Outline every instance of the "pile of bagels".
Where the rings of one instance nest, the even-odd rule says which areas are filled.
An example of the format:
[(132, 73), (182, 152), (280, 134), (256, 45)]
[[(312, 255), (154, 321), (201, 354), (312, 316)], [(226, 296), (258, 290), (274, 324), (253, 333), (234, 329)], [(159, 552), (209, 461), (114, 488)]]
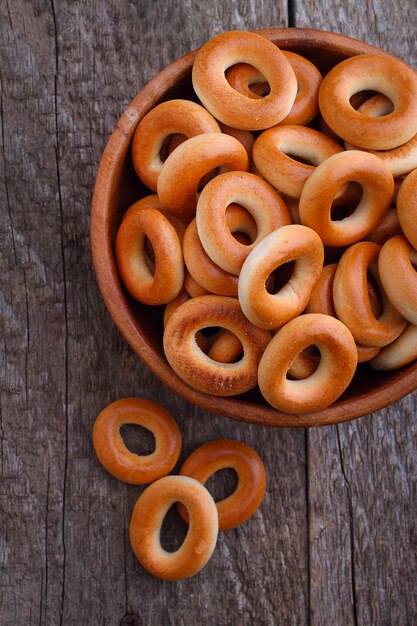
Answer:
[(359, 363), (368, 362), (374, 369), (389, 370), (403, 367), (417, 358), (417, 151), (417, 74), (399, 59), (372, 53), (347, 58), (333, 67), (323, 78), (316, 66), (299, 54), (282, 50), (259, 34), (235, 30), (214, 37), (197, 52), (191, 76), (196, 100), (169, 100), (156, 106), (139, 122), (132, 144), (133, 166), (150, 193), (130, 207), (122, 219), (115, 242), (117, 270), (130, 296), (151, 307), (165, 305), (163, 347), (168, 362), (179, 377), (198, 391), (221, 396), (234, 396), (258, 386), (267, 403), (284, 413), (304, 414), (322, 410), (337, 400), (350, 384)]
[[(257, 453), (243, 442), (225, 439), (211, 441), (194, 450), (183, 464), (178, 475), (169, 475), (178, 461), (181, 449), (181, 435), (176, 421), (166, 409), (153, 401), (141, 398), (124, 398), (109, 404), (98, 416), (93, 427), (93, 443), (97, 457), (106, 470), (117, 479), (133, 485), (148, 485), (138, 499), (134, 507), (130, 523), (130, 540), (132, 548), (139, 561), (150, 574), (169, 580), (178, 580), (194, 576), (207, 564), (216, 546), (219, 531), (225, 531), (238, 527), (255, 513), (262, 501), (266, 490), (266, 475), (264, 465)], [(161, 530), (167, 511), (175, 504), (188, 526), (186, 537), (179, 548), (173, 552), (165, 550), (161, 543)], [(142, 427), (151, 432), (155, 441), (155, 448), (152, 453), (143, 455), (132, 452), (126, 445), (121, 434), (122, 427), (129, 424)], [(234, 470), (237, 477), (237, 486), (231, 494), (216, 502), (204, 484), (216, 472), (226, 468)]]

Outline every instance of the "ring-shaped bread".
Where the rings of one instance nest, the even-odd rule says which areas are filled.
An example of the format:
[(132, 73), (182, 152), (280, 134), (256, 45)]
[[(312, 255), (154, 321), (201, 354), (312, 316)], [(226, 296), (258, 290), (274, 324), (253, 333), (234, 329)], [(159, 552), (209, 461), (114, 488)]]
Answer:
[(232, 296), (237, 296), (238, 290), (238, 277), (234, 274), (227, 272), (219, 266), (208, 256), (201, 243), (198, 233), (196, 219), (190, 222), (184, 238), (183, 247), (184, 260), (189, 273), (196, 282), (209, 292), (219, 295)]
[[(285, 125), (268, 129), (259, 135), (255, 142), (253, 149), (253, 158), (255, 166), (262, 176), (281, 193), (294, 198), (299, 198), (305, 183), (318, 165), (333, 155), (342, 152), (342, 147), (332, 139), (323, 133), (308, 127), (296, 125)], [(304, 162), (296, 159), (301, 158)]]
[[(324, 258), (323, 245), (319, 237), (313, 230), (301, 225), (290, 225), (282, 227), (271, 233), (254, 248), (243, 265), (239, 278), (239, 285), (238, 296), (243, 312), (252, 323), (261, 328), (270, 329), (278, 328), (301, 313), (307, 305), (314, 285), (322, 271)], [(295, 261), (293, 272), (287, 283), (275, 294), (269, 293), (266, 288), (266, 282), (269, 275), (279, 267), (291, 261)]]
[(397, 208), (390, 208), (389, 210), (383, 219), (368, 235), (366, 239), (375, 243), (382, 245), (390, 238), (403, 232), (399, 220)]
[(130, 213), (136, 212), (136, 210), (148, 208), (152, 208), (157, 210), (165, 216), (175, 229), (175, 230), (182, 245), (185, 232), (187, 227), (187, 223), (169, 212), (161, 203), (157, 194), (151, 194), (142, 198), (133, 204), (126, 212), (123, 217), (124, 220)]
[[(184, 288), (176, 298), (165, 306), (164, 314), (163, 319), (163, 323), (164, 329), (167, 324), (171, 316), (178, 307), (182, 304), (190, 299), (190, 297), (197, 297), (195, 296), (191, 296)], [(200, 349), (207, 354), (209, 350), (213, 343), (212, 338), (200, 332), (196, 333), (196, 340)], [(199, 295), (207, 295), (208, 291), (203, 294), (196, 294)]]
[(389, 371), (401, 368), (409, 364), (417, 358), (417, 325), (410, 323), (396, 340), (384, 347), (376, 357), (370, 361), (370, 365), (377, 370)]
[(400, 224), (404, 234), (415, 249), (417, 249), (417, 168), (409, 174), (406, 177), (402, 182), (399, 189), (397, 199), (397, 211)]
[(188, 293), (190, 297), (196, 297), (204, 295), (209, 295), (207, 294), (212, 293), (199, 284), (191, 275), (186, 268), (184, 280), (184, 290)]
[(216, 335), (213, 340), (207, 353), (209, 357), (215, 361), (226, 363), (231, 363), (241, 358), (243, 349), (240, 341), (236, 335), (228, 330), (222, 328)]
[[(184, 264), (180, 240), (174, 227), (167, 218), (158, 209), (137, 207), (134, 205), (124, 217), (117, 233), (115, 244), (115, 254), (118, 272), (123, 283), (128, 292), (136, 299), (145, 304), (152, 305), (166, 304), (175, 298), (182, 288), (184, 277)], [(147, 237), (150, 241), (155, 258), (155, 270), (153, 274), (146, 261), (145, 242)]]
[[(417, 75), (411, 68), (398, 59), (376, 54), (362, 54), (345, 59), (339, 63), (324, 77), (319, 94), (319, 105), (322, 116), (331, 129), (344, 140), (362, 148), (373, 150), (390, 150), (408, 142), (417, 132)], [(355, 93), (371, 90), (380, 93), (390, 99), (394, 106), (393, 112), (382, 117), (372, 117), (364, 114), (352, 107), (350, 100)]]
[[(188, 270), (185, 277), (184, 284), (185, 288), (192, 297), (213, 293), (221, 295), (237, 296), (238, 288), (238, 277), (234, 274), (228, 273), (211, 260), (202, 246), (197, 229), (195, 218), (188, 226), (183, 243), (183, 250), (184, 260)], [(238, 205), (232, 204), (227, 207), (225, 215), (227, 227), (239, 242), (242, 235), (250, 242), (256, 238), (257, 232), (256, 224), (248, 212)]]
[(210, 113), (203, 106), (188, 100), (176, 99), (161, 103), (152, 109), (141, 120), (135, 132), (132, 144), (132, 159), (137, 175), (153, 191), (157, 191), (157, 182), (163, 163), (161, 152), (165, 143), (170, 136), (178, 134), (183, 135), (187, 138), (204, 133), (221, 132), (219, 125)]
[[(357, 342), (364, 345), (382, 347), (392, 342), (399, 336), (406, 326), (407, 322), (389, 301), (382, 286), (378, 270), (378, 258), (381, 248), (378, 244), (371, 242), (358, 242), (347, 249), (343, 254), (338, 264), (333, 285), (333, 301), (338, 318), (349, 328)], [(372, 310), (368, 290), (368, 271), (372, 276), (379, 289), (382, 302), (382, 314), (376, 318)]]
[[(198, 199), (196, 215), (197, 228), (201, 243), (209, 257), (218, 265), (226, 271), (238, 275), (245, 260), (251, 251), (270, 233), (280, 227), (291, 223), (291, 218), (288, 210), (283, 200), (270, 184), (255, 174), (244, 172), (229, 172), (217, 176), (204, 187)], [(257, 233), (249, 245), (242, 244), (234, 237), (227, 220), (227, 210), (232, 203), (236, 203), (247, 211), (256, 223)], [(235, 227), (234, 233), (240, 229)]]
[[(241, 31), (223, 32), (201, 47), (195, 58), (192, 74), (193, 87), (200, 100), (212, 115), (221, 122), (236, 128), (250, 130), (261, 130), (277, 124), (287, 116), (293, 105), (297, 92), (297, 81), (290, 63), (281, 51), (273, 43), (256, 33)], [(261, 99), (253, 99), (242, 94), (231, 87), (225, 75), (226, 70), (233, 65), (243, 62), (256, 67), (269, 83), (270, 93)]]
[(236, 129), (221, 123), (220, 122), (220, 127), (222, 132), (231, 136), (238, 140), (242, 144), (246, 151), (248, 155), (250, 165), (249, 169), (250, 171), (253, 164), (252, 157), (253, 146), (255, 141), (255, 137), (253, 133), (246, 130)]
[[(318, 99), (319, 89), (323, 78), (316, 66), (303, 56), (291, 51), (282, 50), (283, 54), (289, 61), (297, 79), (297, 94), (290, 112), (279, 124), (307, 124), (319, 114)], [(226, 78), (233, 88), (246, 96), (254, 99), (265, 96), (269, 90), (269, 86), (264, 77), (255, 67), (242, 63), (230, 67), (226, 72)]]
[[(330, 157), (316, 168), (306, 182), (301, 193), (299, 208), (301, 223), (315, 230), (320, 236), (324, 245), (333, 246), (343, 246), (353, 244), (367, 236), (383, 218), (389, 210), (394, 191), (394, 181), (388, 166), (380, 159), (374, 155), (361, 151), (344, 151)], [(332, 203), (335, 198), (352, 180), (362, 185), (363, 193), (358, 205), (350, 215), (340, 220), (332, 220)]]
[[(321, 410), (336, 401), (349, 385), (357, 367), (357, 352), (355, 342), (349, 330), (341, 321), (328, 315), (316, 314), (304, 314), (293, 319), (279, 329), (265, 350), (259, 366), (258, 379), (261, 392), (268, 403), (279, 410), (292, 414), (303, 414)], [(317, 368), (312, 375), (301, 380), (291, 380), (287, 378), (287, 373), (296, 357), (311, 344), (319, 349), (321, 358)]]
[[(224, 531), (237, 527), (252, 516), (262, 502), (266, 488), (266, 474), (264, 466), (258, 454), (249, 446), (239, 441), (223, 439), (206, 443), (194, 451), (186, 460), (180, 470), (180, 475), (190, 476), (203, 484), (214, 474), (223, 469), (232, 469), (237, 473), (238, 482), (234, 491), (227, 497), (216, 502), (219, 519), (219, 531)], [(185, 508), (179, 505), (178, 510), (183, 518), (188, 522), (188, 516)]]
[[(191, 299), (179, 307), (171, 317), (165, 329), (163, 339), (165, 356), (176, 374), (195, 389), (215, 395), (224, 396), (237, 395), (255, 387), (257, 382), (257, 370), (260, 358), (271, 337), (270, 333), (253, 326), (242, 312), (237, 299), (223, 296), (210, 295)], [(202, 352), (196, 343), (195, 336), (198, 331), (208, 327), (226, 328), (236, 335), (242, 344), (243, 356), (239, 361), (232, 363), (222, 363), (215, 361)]]
[[(367, 150), (385, 161), (390, 169), (394, 177), (399, 177), (407, 174), (417, 167), (417, 133), (406, 143), (390, 150)], [(393, 103), (387, 98), (381, 94), (377, 94), (364, 102), (357, 110), (365, 115), (373, 117), (379, 117), (387, 115), (393, 111)], [(360, 149), (359, 147), (349, 142), (345, 142), (345, 149), (352, 150)]]
[[(324, 265), (323, 270), (314, 287), (308, 304), (305, 310), (306, 313), (318, 313), (337, 317), (333, 301), (333, 283), (337, 267), (337, 263)], [(357, 343), (358, 359), (358, 363), (366, 362), (376, 356), (380, 352), (380, 347), (365, 346)], [(377, 318), (382, 311), (380, 303), (379, 293), (370, 281), (368, 284), (368, 290), (371, 308)]]
[(158, 195), (162, 204), (173, 214), (189, 222), (194, 216), (197, 203), (197, 194), (199, 183), (204, 176), (216, 168), (221, 167), (228, 170), (247, 171), (249, 164), (248, 154), (240, 141), (231, 136), (224, 133), (208, 133), (188, 139), (178, 146), (168, 157), (165, 161), (158, 179)]
[[(218, 516), (215, 503), (207, 489), (195, 479), (185, 476), (165, 476), (146, 488), (137, 501), (132, 514), (130, 525), (130, 540), (133, 551), (144, 568), (153, 575), (169, 580), (178, 580), (191, 577), (199, 572), (207, 563), (215, 548), (218, 535)], [(177, 502), (182, 503), (187, 509), (189, 517), (189, 529), (182, 545), (175, 552), (168, 552), (161, 546), (160, 533), (164, 518), (170, 507)]]
[(382, 285), (388, 298), (392, 304), (401, 314), (405, 319), (414, 324), (417, 324), (417, 273), (415, 267), (417, 267), (417, 252), (403, 235), (396, 235), (387, 241), (381, 248), (378, 259), (378, 270)]
[[(181, 436), (178, 426), (171, 414), (158, 404), (149, 400), (138, 398), (123, 398), (108, 405), (98, 416), (93, 427), (93, 443), (97, 457), (108, 472), (120, 480), (130, 484), (148, 484), (170, 473), (178, 460), (181, 448)], [(130, 451), (125, 444), (120, 433), (121, 426), (131, 424), (140, 426), (151, 432), (155, 440), (155, 449), (151, 454), (139, 455)]]

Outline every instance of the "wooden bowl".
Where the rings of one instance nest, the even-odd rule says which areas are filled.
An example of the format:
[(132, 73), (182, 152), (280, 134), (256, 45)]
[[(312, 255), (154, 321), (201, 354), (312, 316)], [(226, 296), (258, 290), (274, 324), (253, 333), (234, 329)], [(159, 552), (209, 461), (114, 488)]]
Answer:
[[(360, 417), (382, 408), (406, 395), (417, 387), (417, 362), (394, 372), (376, 372), (365, 364), (360, 366), (349, 388), (337, 402), (324, 410), (300, 416), (282, 413), (267, 405), (257, 389), (239, 396), (226, 398), (209, 395), (191, 388), (174, 373), (164, 355), (162, 345), (163, 326), (162, 321), (163, 308), (145, 306), (133, 300), (124, 290), (117, 273), (114, 254), (114, 241), (122, 216), (131, 204), (149, 192), (136, 176), (133, 168), (130, 151), (133, 134), (140, 120), (153, 107), (162, 101), (177, 97), (192, 98), (191, 69), (196, 52), (194, 51), (176, 61), (161, 72), (142, 89), (129, 105), (119, 120), (104, 151), (97, 175), (92, 204), (91, 225), (92, 254), (99, 287), (110, 314), (124, 337), (136, 353), (161, 381), (183, 397), (205, 409), (240, 420), (265, 425), (301, 427), (333, 424)], [(365, 53), (374, 53), (391, 56), (370, 45), (338, 34), (306, 29), (271, 29), (258, 32), (283, 49), (295, 51), (309, 58), (325, 74), (333, 65), (350, 56)]]

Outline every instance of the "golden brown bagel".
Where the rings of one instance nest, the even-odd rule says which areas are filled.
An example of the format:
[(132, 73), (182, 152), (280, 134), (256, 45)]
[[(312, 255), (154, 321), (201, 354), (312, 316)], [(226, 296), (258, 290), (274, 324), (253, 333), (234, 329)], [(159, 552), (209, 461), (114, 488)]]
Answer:
[(184, 290), (188, 293), (190, 297), (196, 297), (204, 295), (208, 295), (210, 292), (199, 284), (191, 275), (186, 269), (184, 279)]
[[(333, 131), (342, 138), (362, 148), (373, 150), (389, 150), (406, 143), (417, 133), (417, 77), (412, 69), (398, 59), (372, 54), (362, 54), (345, 59), (334, 67), (324, 78), (319, 93), (319, 105), (322, 116)], [(362, 114), (351, 106), (350, 99), (352, 95), (365, 90), (372, 90), (384, 95), (394, 103), (394, 111), (387, 116), (374, 118)]]
[[(141, 494), (134, 508), (130, 525), (130, 540), (133, 551), (144, 568), (153, 575), (169, 580), (179, 580), (193, 576), (204, 567), (210, 558), (216, 545), (218, 533), (218, 514), (213, 498), (204, 486), (193, 478), (182, 476), (166, 476), (153, 483)], [(189, 517), (189, 529), (182, 545), (174, 552), (168, 552), (163, 549), (160, 542), (160, 532), (164, 518), (169, 508), (176, 502), (182, 503), (187, 509)]]
[(377, 370), (389, 371), (401, 368), (409, 364), (417, 358), (417, 325), (409, 323), (399, 337), (390, 344), (383, 348), (377, 356), (370, 361), (370, 365)]
[(186, 140), (171, 153), (164, 163), (158, 179), (158, 193), (161, 203), (172, 213), (182, 219), (189, 221), (194, 217), (197, 201), (197, 192), (200, 181), (203, 177), (217, 167), (224, 167), (229, 170), (248, 171), (249, 162), (247, 153), (241, 142), (229, 135), (222, 133), (206, 133)]
[[(260, 134), (256, 140), (253, 149), (253, 158), (255, 166), (262, 176), (281, 193), (293, 198), (300, 198), (304, 184), (317, 166), (332, 155), (342, 151), (342, 147), (325, 134), (305, 126), (293, 125), (272, 127)], [(296, 159), (301, 158), (303, 162)]]
[[(337, 264), (333, 263), (325, 266), (313, 289), (309, 302), (305, 310), (306, 313), (318, 313), (337, 317), (333, 301), (333, 288), (334, 278), (337, 268)], [(376, 356), (381, 349), (377, 347), (366, 346), (356, 343), (358, 354), (358, 363), (363, 363)], [(372, 284), (368, 282), (368, 292), (370, 300), (370, 305), (375, 317), (379, 317), (382, 311), (380, 304), (379, 294)], [(304, 360), (308, 363), (308, 356)], [(293, 377), (298, 378), (298, 376)]]
[[(277, 328), (302, 312), (308, 303), (314, 285), (322, 270), (324, 254), (322, 242), (316, 233), (307, 227), (299, 225), (289, 225), (272, 232), (253, 249), (243, 265), (239, 278), (239, 287), (238, 296), (243, 312), (250, 321), (258, 327), (272, 329)], [(287, 283), (275, 294), (269, 293), (266, 288), (266, 282), (269, 275), (277, 268), (284, 264), (296, 260), (292, 275)]]
[[(281, 411), (292, 414), (304, 414), (320, 410), (328, 406), (340, 396), (350, 383), (355, 372), (357, 364), (357, 350), (351, 333), (343, 323), (331, 316), (318, 314), (305, 314), (293, 319), (280, 328), (267, 347), (260, 362), (258, 376), (259, 386), (262, 394), (271, 405)], [(310, 345), (315, 345), (320, 351), (321, 356), (319, 365), (311, 376), (302, 380), (289, 380), (286, 375), (292, 363), (300, 353)]]
[[(358, 242), (347, 249), (342, 256), (338, 264), (333, 285), (333, 301), (338, 318), (346, 324), (352, 333), (356, 341), (364, 345), (382, 347), (390, 343), (399, 336), (406, 326), (407, 322), (393, 306), (389, 301), (382, 287), (378, 271), (378, 257), (381, 247), (373, 242)], [(367, 275), (369, 271), (379, 287), (383, 308), (382, 313), (377, 319), (372, 310), (368, 293), (368, 284)]]
[(415, 169), (405, 178), (400, 186), (397, 198), (397, 207), (398, 217), (403, 231), (408, 240), (415, 249), (417, 249), (417, 169)]
[[(386, 162), (394, 177), (402, 176), (407, 174), (415, 168), (417, 168), (417, 134), (404, 144), (389, 150), (368, 150)], [(386, 97), (381, 94), (377, 94), (364, 102), (357, 110), (364, 115), (372, 117), (379, 117), (389, 115), (393, 110), (393, 103)], [(361, 149), (349, 142), (345, 142), (345, 148), (349, 150)]]
[[(224, 499), (216, 502), (219, 519), (219, 531), (224, 531), (237, 527), (252, 516), (262, 502), (266, 488), (266, 475), (264, 466), (258, 454), (249, 446), (238, 441), (224, 439), (209, 442), (196, 449), (185, 461), (180, 471), (180, 475), (190, 476), (203, 484), (214, 474), (220, 470), (228, 468), (235, 470), (238, 479), (238, 483), (233, 493)], [(181, 506), (179, 510), (183, 518), (188, 522), (188, 516), (185, 509)]]
[[(168, 474), (174, 467), (179, 457), (181, 446), (181, 437), (179, 429), (173, 417), (161, 406), (152, 401), (138, 398), (124, 398), (109, 405), (100, 413), (95, 422), (93, 430), (93, 442), (96, 454), (100, 462), (108, 472), (120, 480), (132, 484), (145, 484), (150, 483)], [(155, 449), (151, 454), (139, 455), (132, 452), (127, 448), (120, 434), (121, 427), (126, 424), (133, 424), (141, 426), (151, 432), (155, 439)]]
[[(130, 209), (123, 219), (116, 236), (115, 251), (118, 272), (123, 283), (129, 293), (136, 299), (146, 304), (153, 305), (166, 304), (175, 298), (182, 288), (184, 277), (184, 266), (180, 241), (174, 227), (164, 215), (157, 209), (136, 207)], [(156, 264), (154, 273), (149, 269), (145, 253), (145, 242), (146, 236), (150, 241), (155, 257)]]
[(207, 254), (202, 245), (198, 235), (196, 218), (189, 224), (184, 238), (183, 249), (184, 259), (189, 273), (196, 282), (208, 292), (226, 296), (237, 296), (238, 290), (238, 277), (234, 274), (229, 273), (217, 265)]
[(375, 243), (382, 245), (389, 239), (394, 236), (402, 233), (402, 231), (398, 216), (397, 208), (391, 208), (380, 223), (370, 232), (366, 239)]
[[(315, 118), (319, 112), (318, 101), (318, 94), (322, 80), (322, 76), (316, 66), (300, 55), (290, 51), (282, 50), (284, 55), (290, 63), (294, 71), (297, 81), (297, 94), (290, 112), (279, 124), (307, 124)], [(267, 95), (269, 91), (269, 86), (264, 77), (255, 67), (247, 64), (240, 63), (229, 68), (226, 72), (226, 78), (233, 88), (250, 98), (256, 98)]]
[[(269, 183), (255, 175), (247, 172), (229, 172), (217, 176), (205, 186), (198, 199), (196, 217), (197, 227), (202, 246), (212, 260), (226, 271), (238, 275), (245, 260), (253, 248), (270, 233), (281, 226), (290, 224), (291, 218), (285, 203)], [(250, 245), (244, 245), (237, 241), (227, 224), (227, 209), (233, 202), (246, 209), (255, 222), (257, 229)], [(243, 229), (244, 223), (242, 219), (242, 228), (236, 227), (234, 231), (247, 232)], [(249, 236), (253, 233), (246, 232)]]
[(129, 214), (134, 212), (137, 210), (147, 208), (152, 208), (157, 210), (165, 216), (175, 229), (181, 244), (188, 224), (171, 213), (161, 203), (157, 194), (151, 194), (142, 198), (133, 204), (126, 212), (122, 218), (126, 218)]
[[(261, 130), (277, 124), (288, 115), (293, 105), (297, 91), (297, 81), (290, 63), (274, 44), (258, 34), (244, 31), (223, 32), (210, 40), (198, 52), (194, 62), (192, 74), (193, 87), (200, 100), (212, 115), (221, 122), (235, 128), (250, 130)], [(242, 94), (231, 87), (225, 76), (225, 71), (234, 64), (243, 62), (256, 67), (269, 83), (270, 93), (262, 99), (253, 99)]]
[[(177, 375), (194, 388), (210, 394), (224, 396), (236, 395), (255, 387), (257, 380), (257, 368), (262, 354), (270, 339), (270, 333), (253, 326), (242, 313), (237, 299), (221, 296), (210, 295), (191, 299), (176, 310), (166, 326), (164, 334), (164, 349), (167, 360)], [(243, 346), (243, 356), (237, 363), (220, 363), (211, 359), (199, 349), (194, 338), (196, 333), (205, 327), (218, 327), (228, 329), (237, 336)]]
[[(332, 156), (318, 166), (305, 183), (301, 194), (299, 208), (301, 223), (315, 230), (320, 236), (324, 244), (330, 246), (345, 246), (356, 242), (362, 239), (372, 231), (387, 213), (390, 206), (394, 190), (394, 180), (388, 167), (381, 159), (369, 153), (360, 151), (345, 151)], [(351, 215), (339, 221), (332, 220), (332, 203), (337, 194), (342, 191), (350, 181), (356, 181), (362, 186), (363, 192), (360, 202)]]
[(253, 146), (255, 141), (255, 137), (253, 133), (249, 131), (233, 128), (224, 124), (220, 123), (220, 127), (222, 132), (231, 136), (238, 140), (242, 144), (246, 151), (248, 156), (249, 162), (249, 171), (253, 164), (252, 156)]
[(417, 324), (417, 273), (415, 269), (417, 265), (417, 252), (403, 235), (397, 235), (389, 239), (382, 247), (378, 259), (378, 270), (382, 285), (388, 298), (392, 304), (401, 314), (405, 319), (414, 324)]
[(154, 108), (142, 118), (135, 132), (132, 145), (132, 159), (136, 172), (143, 182), (153, 191), (157, 191), (157, 182), (163, 163), (160, 153), (167, 139), (174, 134), (180, 134), (188, 138), (204, 133), (221, 132), (218, 123), (208, 111), (200, 105), (191, 101), (177, 99), (161, 103)]

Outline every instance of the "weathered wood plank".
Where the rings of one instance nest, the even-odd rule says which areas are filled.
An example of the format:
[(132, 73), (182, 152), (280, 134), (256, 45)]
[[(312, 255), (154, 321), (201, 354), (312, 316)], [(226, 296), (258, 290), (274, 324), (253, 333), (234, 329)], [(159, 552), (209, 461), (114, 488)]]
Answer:
[[(417, 616), (416, 509), (416, 468), (417, 444), (415, 414), (416, 393), (376, 415), (329, 429), (310, 430), (308, 448), (311, 587), (311, 624), (412, 624)], [(400, 9), (392, 0), (384, 0), (376, 5), (371, 1), (362, 3), (359, 10), (358, 4), (327, 0), (325, 5), (314, 0), (295, 1), (295, 24), (299, 27), (314, 27), (333, 31), (364, 40), (395, 54), (417, 68), (417, 56), (414, 27), (417, 20), (417, 4), (412, 2), (402, 4)]]
[[(89, 247), (89, 207), (94, 176), (102, 149), (121, 111), (141, 86), (166, 64), (227, 28), (262, 28), (287, 24), (287, 4), (268, 0), (207, 3), (188, 0), (144, 2), (47, 3), (42, 0), (27, 3), (20, 1), (1, 5), (1, 131), (0, 178), (3, 269), (1, 315), (3, 330), (0, 437), (2, 468), (0, 538), (0, 623), (117, 624), (126, 612), (139, 613), (142, 624), (329, 624), (411, 624), (416, 613), (415, 510), (415, 395), (377, 415), (348, 425), (308, 432), (258, 428), (217, 417), (189, 405), (161, 385), (127, 348), (105, 311), (93, 276)], [(96, 415), (108, 402), (126, 395), (144, 396), (161, 402), (177, 417), (185, 440), (181, 460), (202, 442), (222, 436), (236, 438), (253, 445), (264, 459), (269, 478), (267, 495), (259, 512), (242, 527), (221, 536), (214, 557), (198, 577), (176, 584), (156, 580), (144, 572), (131, 552), (128, 539), (128, 521), (140, 489), (123, 485), (105, 473), (91, 451), (91, 429)], [(410, 1), (396, 15), (391, 0), (379, 4), (377, 16), (368, 2), (359, 14), (356, 6), (326, 0), (325, 7), (314, 2), (294, 3), (292, 15), (298, 25), (331, 29), (375, 42), (417, 65), (414, 44), (415, 4)], [(168, 543), (175, 543), (177, 523), (174, 515), (164, 532)], [(217, 486), (231, 483), (219, 476)]]
[(65, 463), (65, 427), (66, 377), (65, 288), (62, 261), (62, 214), (60, 210), (57, 178), (55, 98), (55, 59), (38, 35), (47, 33), (52, 23), (50, 15), (36, 6), (19, 10), (18, 6), (1, 3), (1, 122), (2, 134), (1, 164), (2, 224), (1, 321), (2, 325), (1, 380), (2, 443), (1, 448), (2, 475), (1, 488), (2, 507), (0, 556), (2, 576), (0, 622), (8, 624), (21, 620), (31, 623), (59, 623), (62, 587), (63, 537), (63, 483)]
[[(139, 88), (163, 66), (225, 28), (251, 28), (286, 24), (285, 4), (241, 2), (232, 7), (223, 2), (209, 10), (204, 3), (179, 2), (175, 10), (163, 3), (44, 3), (5, 5), (2, 23), (2, 53), (11, 60), (2, 67), (3, 174), (2, 196), (9, 208), (2, 217), (8, 274), (3, 286), (7, 304), (4, 313), (7, 366), (2, 384), (2, 459), (3, 463), (2, 516), (2, 596), (0, 621), (48, 624), (116, 624), (127, 611), (140, 612), (143, 623), (199, 623), (202, 613), (214, 623), (304, 623), (307, 619), (306, 509), (304, 433), (274, 431), (271, 446), (271, 432), (216, 417), (192, 407), (161, 386), (125, 345), (106, 313), (95, 284), (89, 252), (89, 207), (94, 176), (102, 149), (120, 113)], [(221, 436), (236, 437), (254, 445), (264, 459), (270, 479), (264, 507), (244, 527), (221, 537), (215, 556), (200, 577), (174, 585), (149, 577), (134, 559), (127, 537), (130, 514), (140, 489), (125, 486), (105, 474), (92, 453), (91, 430), (95, 416), (105, 404), (123, 395), (152, 397), (165, 405), (178, 417), (184, 437), (184, 456), (200, 443)], [(168, 540), (174, 541), (175, 524), (167, 530)], [(17, 495), (25, 507), (22, 515), (13, 495)]]

